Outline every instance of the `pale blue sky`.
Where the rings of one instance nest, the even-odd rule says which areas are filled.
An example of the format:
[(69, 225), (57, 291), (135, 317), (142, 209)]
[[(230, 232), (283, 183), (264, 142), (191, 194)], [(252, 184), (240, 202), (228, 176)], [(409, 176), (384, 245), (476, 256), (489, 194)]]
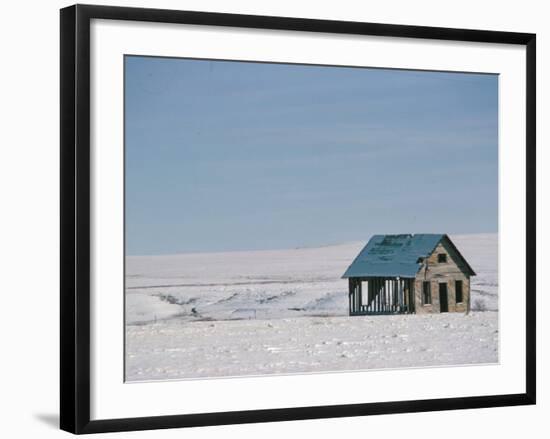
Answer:
[(126, 238), (127, 254), (163, 254), (184, 252), (287, 248), (321, 245), (367, 239), (374, 233), (472, 233), (497, 231), (498, 188), (498, 76), (492, 75), (174, 59), (130, 56), (125, 58), (125, 82)]

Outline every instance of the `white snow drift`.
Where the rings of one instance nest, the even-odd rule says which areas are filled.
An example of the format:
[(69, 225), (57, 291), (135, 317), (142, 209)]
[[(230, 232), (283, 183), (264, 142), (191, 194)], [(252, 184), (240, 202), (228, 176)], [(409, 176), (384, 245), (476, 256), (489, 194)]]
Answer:
[(347, 281), (340, 276), (363, 246), (363, 242), (322, 247), (285, 250), (187, 254), (163, 256), (136, 256), (127, 258), (126, 275), (126, 332), (127, 380), (143, 380), (290, 373), (498, 362), (498, 275), (498, 240), (496, 234), (450, 236), (477, 274), (472, 280), (472, 314), (412, 315), (364, 317), (348, 317)]

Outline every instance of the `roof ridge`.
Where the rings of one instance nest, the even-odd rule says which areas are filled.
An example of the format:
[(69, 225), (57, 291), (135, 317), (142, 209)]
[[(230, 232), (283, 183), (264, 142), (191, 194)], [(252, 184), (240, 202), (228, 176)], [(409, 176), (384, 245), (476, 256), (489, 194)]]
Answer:
[[(424, 258), (429, 256), (443, 239), (451, 240), (446, 233), (422, 233), (408, 234), (378, 234), (372, 236), (347, 269), (343, 276), (344, 278), (357, 277), (415, 277), (421, 267), (418, 258)], [(458, 251), (456, 252), (465, 260)]]

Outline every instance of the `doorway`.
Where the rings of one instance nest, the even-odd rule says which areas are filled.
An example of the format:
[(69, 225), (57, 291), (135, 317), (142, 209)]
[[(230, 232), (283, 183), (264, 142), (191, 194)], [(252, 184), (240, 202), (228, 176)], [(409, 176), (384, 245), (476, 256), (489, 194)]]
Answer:
[(440, 312), (448, 312), (448, 301), (447, 284), (445, 283), (440, 283), (439, 286), (439, 294), (440, 308)]

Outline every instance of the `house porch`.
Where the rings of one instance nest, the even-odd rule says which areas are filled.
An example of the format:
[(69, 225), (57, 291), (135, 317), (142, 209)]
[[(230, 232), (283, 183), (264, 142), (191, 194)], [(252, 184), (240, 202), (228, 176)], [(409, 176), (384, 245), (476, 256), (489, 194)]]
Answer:
[(414, 313), (414, 278), (386, 277), (349, 277), (349, 315), (353, 316), (358, 315), (408, 314), (409, 313)]

